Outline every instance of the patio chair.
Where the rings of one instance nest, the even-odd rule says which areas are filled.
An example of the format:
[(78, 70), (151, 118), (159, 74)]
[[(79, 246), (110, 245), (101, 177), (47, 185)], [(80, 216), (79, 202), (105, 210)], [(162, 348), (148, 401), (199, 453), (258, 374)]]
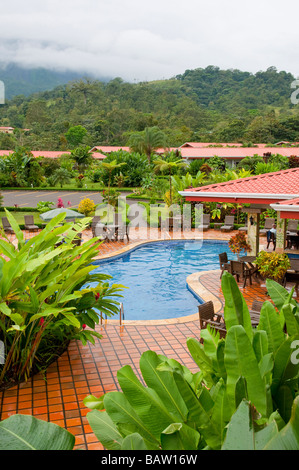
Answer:
[(245, 262), (232, 260), (230, 263), (231, 274), (235, 276), (236, 276), (237, 281), (238, 283), (241, 279), (239, 278), (244, 279), (243, 286), (244, 288), (246, 285), (247, 280), (248, 278), (251, 286), (252, 284), (252, 277), (255, 272), (255, 268), (254, 268), (247, 266)]
[(34, 223), (34, 219), (33, 215), (25, 215), (24, 218), (25, 225), (25, 229), (29, 231), (33, 231), (34, 232), (39, 230), (39, 227)]
[(298, 290), (299, 280), (299, 259), (294, 258), (290, 258), (290, 262), (291, 266), (287, 271), (285, 274), (283, 281), (283, 286), (285, 287), (288, 282), (291, 283), (295, 283), (295, 287), (296, 291)]
[(7, 217), (3, 217), (2, 219), (2, 223), (4, 232), (11, 233), (9, 234), (14, 234), (14, 231), (11, 226), (9, 222)]
[(291, 233), (286, 236), (287, 247), (286, 248), (290, 249), (294, 247), (295, 249), (299, 249), (299, 233), (297, 234), (296, 234)]
[(210, 227), (210, 214), (203, 214), (202, 224), (198, 226), (198, 229), (205, 231), (209, 229)]
[(213, 301), (208, 301), (208, 302), (198, 305), (200, 328), (203, 329), (207, 328), (208, 324), (214, 329), (220, 333), (221, 338), (226, 335), (226, 331), (225, 324), (223, 318), (220, 314), (215, 314)]
[(223, 231), (230, 231), (234, 229), (234, 220), (235, 220), (234, 216), (226, 216), (225, 218), (224, 225), (220, 227), (220, 230)]
[(289, 235), (297, 235), (298, 225), (298, 220), (289, 219), (287, 227), (287, 232), (289, 232)]
[(267, 233), (272, 227), (275, 223), (275, 218), (265, 218), (264, 228), (259, 230), (260, 235), (266, 235)]
[(225, 252), (219, 254), (219, 262), (221, 271), (220, 278), (221, 280), (224, 271), (226, 271), (230, 272), (230, 261), (228, 260), (227, 253)]
[(96, 237), (95, 231), (96, 227), (96, 225), (100, 222), (101, 218), (100, 216), (94, 216), (91, 223), (92, 235), (92, 237)]

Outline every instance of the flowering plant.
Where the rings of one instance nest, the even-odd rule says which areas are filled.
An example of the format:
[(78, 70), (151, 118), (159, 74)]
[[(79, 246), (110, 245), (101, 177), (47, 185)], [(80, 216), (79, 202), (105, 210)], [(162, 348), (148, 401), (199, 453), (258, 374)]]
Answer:
[(249, 245), (247, 241), (246, 236), (243, 232), (238, 232), (237, 234), (232, 236), (229, 241), (229, 248), (232, 252), (237, 254), (239, 257), (240, 252), (245, 251), (249, 251), (251, 250), (251, 246)]

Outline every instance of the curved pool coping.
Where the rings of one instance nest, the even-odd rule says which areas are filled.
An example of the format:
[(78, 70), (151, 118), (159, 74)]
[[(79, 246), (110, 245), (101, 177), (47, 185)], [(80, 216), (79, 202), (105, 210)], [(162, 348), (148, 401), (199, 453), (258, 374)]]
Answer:
[[(203, 302), (212, 301), (214, 304), (215, 313), (218, 313), (222, 307), (222, 303), (218, 297), (213, 294), (200, 282), (200, 278), (208, 273), (216, 272), (220, 274), (221, 270), (212, 270), (210, 271), (203, 271), (194, 273), (188, 276), (186, 280), (187, 287), (195, 296), (200, 298)], [(102, 325), (108, 323), (119, 324), (120, 326), (131, 325), (165, 325), (198, 321), (199, 319), (198, 313), (193, 313), (195, 314), (185, 316), (167, 319), (143, 320), (122, 320), (121, 325), (120, 323), (120, 319), (111, 318), (103, 320)], [(195, 241), (200, 241), (197, 239), (177, 239), (172, 239), (164, 240), (159, 239), (142, 241), (123, 248), (113, 253), (94, 258), (95, 261), (101, 261), (117, 259), (123, 255), (133, 251), (138, 248), (144, 245), (160, 242)], [(212, 239), (204, 238), (199, 240), (204, 241), (206, 240), (213, 241), (227, 241), (227, 239), (218, 238), (216, 239)]]

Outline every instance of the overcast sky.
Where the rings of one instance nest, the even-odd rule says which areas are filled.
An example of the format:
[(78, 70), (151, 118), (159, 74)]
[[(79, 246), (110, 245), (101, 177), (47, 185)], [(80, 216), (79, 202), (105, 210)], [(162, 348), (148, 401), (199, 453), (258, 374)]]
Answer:
[(167, 78), (183, 73), (187, 69), (203, 68), (209, 65), (214, 65), (224, 69), (234, 68), (254, 73), (272, 66), (299, 76), (299, 45), (298, 22), (299, 0), (254, 0), (248, 1), (234, 0), (50, 0), (9, 0), (1, 9), (0, 46), (0, 62), (13, 62), (27, 66), (39, 66), (60, 69), (68, 69), (108, 77), (120, 77), (127, 81), (146, 81)]

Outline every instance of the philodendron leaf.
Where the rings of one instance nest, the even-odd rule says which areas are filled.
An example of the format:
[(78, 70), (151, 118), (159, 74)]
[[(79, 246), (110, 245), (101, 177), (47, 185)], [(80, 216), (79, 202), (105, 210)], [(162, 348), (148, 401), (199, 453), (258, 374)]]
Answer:
[(0, 422), (0, 450), (72, 450), (75, 442), (75, 437), (66, 430), (53, 423), (49, 423), (45, 421), (36, 419), (32, 416), (22, 415), (14, 415)]

